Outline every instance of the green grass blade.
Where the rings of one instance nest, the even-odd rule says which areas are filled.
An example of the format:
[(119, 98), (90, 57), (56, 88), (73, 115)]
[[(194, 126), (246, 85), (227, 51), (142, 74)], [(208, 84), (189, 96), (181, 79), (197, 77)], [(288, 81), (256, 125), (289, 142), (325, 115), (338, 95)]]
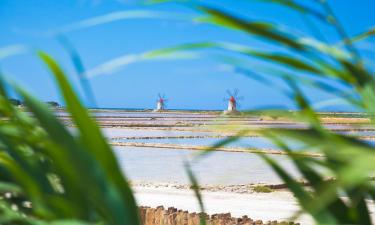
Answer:
[(87, 77), (86, 70), (84, 66), (83, 62), (78, 52), (71, 42), (64, 36), (60, 35), (58, 40), (68, 53), (73, 64), (76, 70), (76, 72), (80, 81), (80, 83), (84, 92), (85, 96), (89, 103), (89, 106), (92, 107), (97, 108), (96, 103), (95, 96), (89, 81)]
[(191, 188), (192, 188), (197, 199), (202, 213), (200, 217), (200, 225), (206, 225), (206, 218), (204, 217), (205, 213), (205, 209), (202, 197), (199, 189), (199, 185), (197, 180), (193, 172), (189, 163), (187, 162), (185, 162), (185, 169), (186, 171), (191, 184)]
[(101, 133), (98, 126), (90, 117), (87, 111), (80, 103), (64, 74), (55, 61), (45, 53), (41, 52), (38, 54), (48, 66), (54, 75), (66, 102), (67, 108), (80, 133), (80, 140), (85, 147), (89, 150), (99, 164), (104, 173), (104, 178), (108, 181), (110, 193), (105, 193), (105, 198), (113, 204), (108, 209), (113, 216), (113, 218), (116, 224), (125, 223), (130, 225), (132, 224), (136, 225), (139, 224), (138, 216), (138, 212), (132, 192), (127, 182), (122, 175), (120, 168), (110, 147)]
[(293, 178), (289, 176), (287, 172), (278, 165), (274, 160), (267, 156), (263, 154), (259, 154), (273, 169), (285, 183), (289, 189), (293, 192), (299, 203), (304, 209), (305, 210), (311, 214), (318, 223), (323, 224), (336, 224), (337, 222), (335, 218), (328, 213), (324, 211), (317, 212), (310, 209), (308, 203), (312, 201), (312, 199), (310, 195), (306, 192), (300, 184), (296, 182)]
[(287, 46), (298, 51), (302, 51), (306, 50), (304, 46), (297, 42), (295, 38), (283, 32), (278, 29), (273, 25), (269, 23), (261, 22), (253, 22), (245, 20), (215, 8), (201, 5), (197, 8), (210, 16), (199, 21), (212, 23), (217, 25), (226, 27), (242, 31), (274, 42), (280, 44)]
[(323, 13), (316, 10), (312, 8), (297, 2), (293, 0), (258, 0), (258, 1), (274, 3), (279, 4), (283, 6), (287, 7), (293, 10), (306, 14), (311, 15), (315, 17), (324, 22), (327, 22), (327, 16)]
[(352, 42), (352, 43), (361, 41), (371, 37), (375, 35), (375, 27), (373, 28), (371, 28), (366, 31), (354, 36), (355, 37), (352, 37), (350, 41)]

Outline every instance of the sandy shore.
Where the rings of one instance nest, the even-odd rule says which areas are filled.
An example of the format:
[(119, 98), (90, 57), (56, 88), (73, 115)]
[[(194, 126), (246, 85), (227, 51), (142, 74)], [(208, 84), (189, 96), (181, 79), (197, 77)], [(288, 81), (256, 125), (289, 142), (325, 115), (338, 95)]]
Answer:
[[(226, 213), (230, 212), (232, 216), (239, 217), (246, 215), (253, 220), (274, 221), (272, 220), (283, 221), (290, 221), (292, 216), (300, 210), (298, 203), (291, 192), (284, 190), (267, 193), (235, 193), (219, 191), (201, 191), (206, 213), (210, 214), (221, 213)], [(168, 207), (173, 207), (191, 212), (200, 212), (198, 202), (192, 190), (188, 189), (179, 189), (168, 187), (151, 187), (137, 186), (133, 188), (138, 205), (153, 207), (161, 206)], [(311, 225), (315, 223), (309, 215), (303, 214), (292, 221), (302, 224)], [(374, 203), (369, 201), (368, 204), (372, 219), (375, 220), (375, 207)]]
[[(278, 184), (260, 183), (250, 183), (246, 184), (199, 184), (199, 191), (218, 192), (226, 192), (230, 193), (251, 194), (257, 192), (253, 189), (260, 186), (266, 188), (271, 191), (287, 191), (286, 185), (282, 183)], [(165, 189), (172, 190), (170, 189), (183, 190), (187, 190), (191, 189), (191, 184), (186, 184), (174, 182), (175, 183), (167, 182), (136, 182), (132, 181), (134, 182), (130, 182), (133, 188), (158, 189)], [(306, 182), (301, 182), (301, 184), (308, 186)]]
[[(270, 193), (234, 193), (218, 191), (216, 192), (206, 191), (202, 191), (203, 201), (204, 201), (206, 213), (210, 214), (231, 212), (232, 216), (239, 217), (246, 215), (253, 219), (260, 219), (264, 221), (274, 220), (283, 221), (289, 221), (292, 216), (299, 210), (298, 204), (292, 194), (286, 191), (277, 191)], [(165, 207), (174, 207), (192, 212), (200, 212), (197, 200), (194, 195), (193, 191), (188, 189), (179, 189), (164, 187), (138, 187), (140, 186), (134, 188), (136, 199), (139, 205), (145, 206), (156, 207), (161, 205)], [(303, 224), (313, 224), (312, 220), (308, 215), (304, 215), (294, 221)]]

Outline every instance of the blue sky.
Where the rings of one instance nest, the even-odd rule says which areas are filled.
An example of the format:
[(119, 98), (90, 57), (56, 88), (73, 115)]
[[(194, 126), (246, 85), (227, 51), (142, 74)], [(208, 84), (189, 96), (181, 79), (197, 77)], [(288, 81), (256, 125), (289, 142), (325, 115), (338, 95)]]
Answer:
[[(227, 105), (223, 101), (227, 89), (238, 88), (243, 98), (241, 109), (250, 109), (276, 105), (282, 105), (293, 108), (291, 101), (270, 84), (262, 84), (235, 72), (225, 65), (203, 53), (202, 57), (182, 60), (158, 60), (133, 63), (107, 74), (98, 75), (90, 78), (90, 82), (94, 90), (98, 106), (106, 108), (154, 108), (157, 93), (165, 93), (169, 100), (168, 107), (179, 109), (223, 109)], [(86, 28), (69, 31), (65, 35), (75, 46), (79, 52), (87, 69), (91, 70), (104, 63), (121, 56), (138, 54), (148, 51), (184, 43), (204, 41), (223, 41), (234, 42), (260, 49), (273, 50), (278, 48), (259, 41), (244, 34), (206, 24), (195, 23), (188, 20), (150, 18), (145, 19), (138, 18), (118, 21)], [(160, 11), (178, 14), (195, 14), (190, 9), (176, 4), (163, 4), (155, 6), (144, 6), (133, 0), (112, 1), (108, 0), (63, 0), (59, 1), (35, 0), (0, 0), (1, 29), (0, 48), (12, 45), (24, 45), (34, 49), (41, 49), (53, 56), (62, 66), (78, 91), (83, 96), (72, 64), (67, 53), (54, 36), (44, 34), (57, 29), (87, 19), (115, 12), (130, 10), (143, 10)], [(52, 77), (32, 50), (24, 54), (16, 55), (0, 61), (0, 69), (44, 101), (54, 100), (61, 101)], [(287, 9), (253, 1), (243, 0), (204, 1), (209, 4), (246, 17), (287, 24), (291, 29), (308, 34), (308, 30), (298, 14)], [(329, 0), (330, 4), (351, 36), (375, 26), (374, 0)], [(328, 100), (333, 96), (307, 89), (316, 102)], [(317, 24), (332, 43), (336, 40), (336, 34), (326, 26)], [(345, 106), (337, 105), (322, 109), (331, 110), (346, 110)], [(374, 52), (362, 52), (371, 59), (375, 59)], [(358, 47), (375, 46), (375, 42), (367, 42)], [(280, 85), (278, 81), (273, 81)]]

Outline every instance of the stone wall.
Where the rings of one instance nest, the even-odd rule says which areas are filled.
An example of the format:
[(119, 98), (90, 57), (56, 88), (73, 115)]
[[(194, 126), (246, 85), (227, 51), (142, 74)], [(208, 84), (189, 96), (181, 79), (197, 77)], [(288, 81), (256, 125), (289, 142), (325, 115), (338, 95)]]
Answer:
[(172, 207), (165, 209), (161, 206), (157, 207), (158, 208), (142, 207), (139, 208), (140, 212), (141, 224), (144, 225), (200, 225), (200, 217), (205, 218), (207, 225), (258, 225), (262, 224), (275, 225), (300, 225), (297, 223), (290, 222), (286, 222), (270, 221), (264, 222), (260, 220), (253, 220), (245, 216), (238, 218), (232, 217), (230, 213), (218, 214), (209, 215), (201, 213), (189, 213), (188, 211), (178, 210)]

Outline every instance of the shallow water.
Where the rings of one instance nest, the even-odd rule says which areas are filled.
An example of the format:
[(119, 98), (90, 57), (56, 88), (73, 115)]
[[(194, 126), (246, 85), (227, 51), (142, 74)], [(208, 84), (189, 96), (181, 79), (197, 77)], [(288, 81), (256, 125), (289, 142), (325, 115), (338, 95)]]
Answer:
[[(225, 138), (167, 138), (165, 139), (141, 139), (127, 140), (121, 139), (115, 141), (122, 142), (133, 142), (150, 143), (173, 144), (187, 145), (200, 146), (211, 146), (221, 141), (225, 140)], [(224, 146), (227, 147), (232, 147), (253, 148), (277, 148), (270, 141), (264, 138), (260, 137), (245, 137), (229, 143)]]
[[(192, 163), (192, 168), (200, 183), (203, 184), (226, 184), (267, 183), (282, 183), (277, 176), (264, 161), (254, 154), (244, 153), (222, 152), (214, 152), (202, 158), (196, 162), (191, 161), (199, 152), (198, 151), (180, 150), (171, 149), (120, 147), (115, 147), (115, 153), (123, 170), (132, 181), (145, 182), (166, 182), (186, 184), (189, 183), (184, 166), (184, 161), (187, 160)], [(299, 176), (293, 165), (289, 162), (285, 156), (270, 156), (279, 162), (290, 173), (299, 178)]]
[[(283, 183), (269, 166), (255, 154), (232, 152), (213, 152), (207, 156), (198, 161), (192, 161), (193, 157), (199, 153), (199, 151), (195, 151), (176, 149), (129, 147), (122, 147), (118, 146), (113, 148), (123, 171), (129, 176), (130, 180), (138, 182), (165, 182), (185, 184), (189, 183), (184, 166), (185, 161), (191, 162), (193, 170), (201, 184), (220, 184), (224, 185), (235, 184), (260, 183)], [(215, 115), (192, 114), (186, 113), (171, 113), (129, 112), (112, 110), (93, 113), (96, 116), (101, 116), (100, 120), (107, 120), (146, 124), (161, 120), (165, 123), (187, 120), (194, 123), (209, 124), (215, 121)], [(148, 129), (143, 127), (139, 129), (125, 128), (102, 128), (104, 135), (108, 138), (135, 137), (168, 137), (191, 136), (214, 136), (220, 134), (216, 132), (198, 132)], [(123, 141), (132, 142), (158, 143), (207, 146), (212, 145), (224, 139), (208, 137), (206, 138), (133, 139), (131, 140), (119, 139), (113, 140), (117, 142)], [(277, 148), (268, 140), (261, 137), (243, 137), (236, 141), (226, 145), (226, 147), (261, 148)], [(280, 123), (268, 123), (264, 121), (254, 121), (251, 119), (246, 119), (241, 122), (239, 118), (235, 118), (235, 124), (242, 123), (248, 127), (261, 128), (272, 127), (295, 128), (302, 128), (306, 126), (300, 124)], [(349, 125), (334, 125), (327, 125), (328, 128), (352, 135), (375, 135), (375, 131), (370, 130), (371, 127), (362, 127), (362, 130), (348, 132), (347, 130), (356, 127)], [(297, 171), (285, 156), (277, 155), (270, 156), (283, 166), (290, 173), (296, 177), (300, 177)], [(299, 143), (289, 143), (293, 149), (301, 146)], [(369, 141), (368, 143), (375, 145), (375, 141)], [(63, 112), (59, 112), (58, 115), (67, 115)], [(73, 132), (75, 128), (70, 128)]]
[(217, 133), (209, 132), (201, 132), (179, 131), (160, 130), (144, 129), (139, 129), (119, 128), (103, 128), (101, 129), (104, 135), (109, 138), (124, 137), (157, 137), (164, 136), (169, 137), (190, 136), (206, 136), (217, 135)]
[(363, 131), (359, 130), (361, 131), (355, 131), (339, 132), (339, 133), (348, 135), (361, 136), (375, 136), (375, 131), (371, 130), (361, 130)]
[[(214, 114), (206, 114), (190, 113), (184, 112), (178, 113), (173, 113), (149, 112), (129, 111), (119, 110), (113, 109), (115, 110), (100, 110), (90, 111), (91, 116), (106, 117), (138, 117), (142, 118), (163, 117), (167, 118), (170, 117), (180, 117), (182, 118), (187, 117), (210, 118), (214, 118), (218, 116)], [(65, 111), (55, 111), (55, 114), (59, 116), (69, 116), (69, 114)]]
[[(168, 144), (172, 144), (188, 146), (212, 146), (221, 142), (222, 141), (226, 140), (226, 138), (216, 138), (209, 137), (205, 138), (174, 138), (152, 139), (129, 139), (131, 140), (123, 139), (118, 139), (114, 141), (119, 142), (132, 142), (145, 143)], [(269, 149), (280, 149), (275, 145), (268, 139), (261, 137), (243, 137), (228, 143), (227, 143), (221, 147), (225, 147), (246, 148)], [(295, 150), (302, 149), (303, 145), (300, 143), (290, 141), (286, 141), (290, 149)]]

